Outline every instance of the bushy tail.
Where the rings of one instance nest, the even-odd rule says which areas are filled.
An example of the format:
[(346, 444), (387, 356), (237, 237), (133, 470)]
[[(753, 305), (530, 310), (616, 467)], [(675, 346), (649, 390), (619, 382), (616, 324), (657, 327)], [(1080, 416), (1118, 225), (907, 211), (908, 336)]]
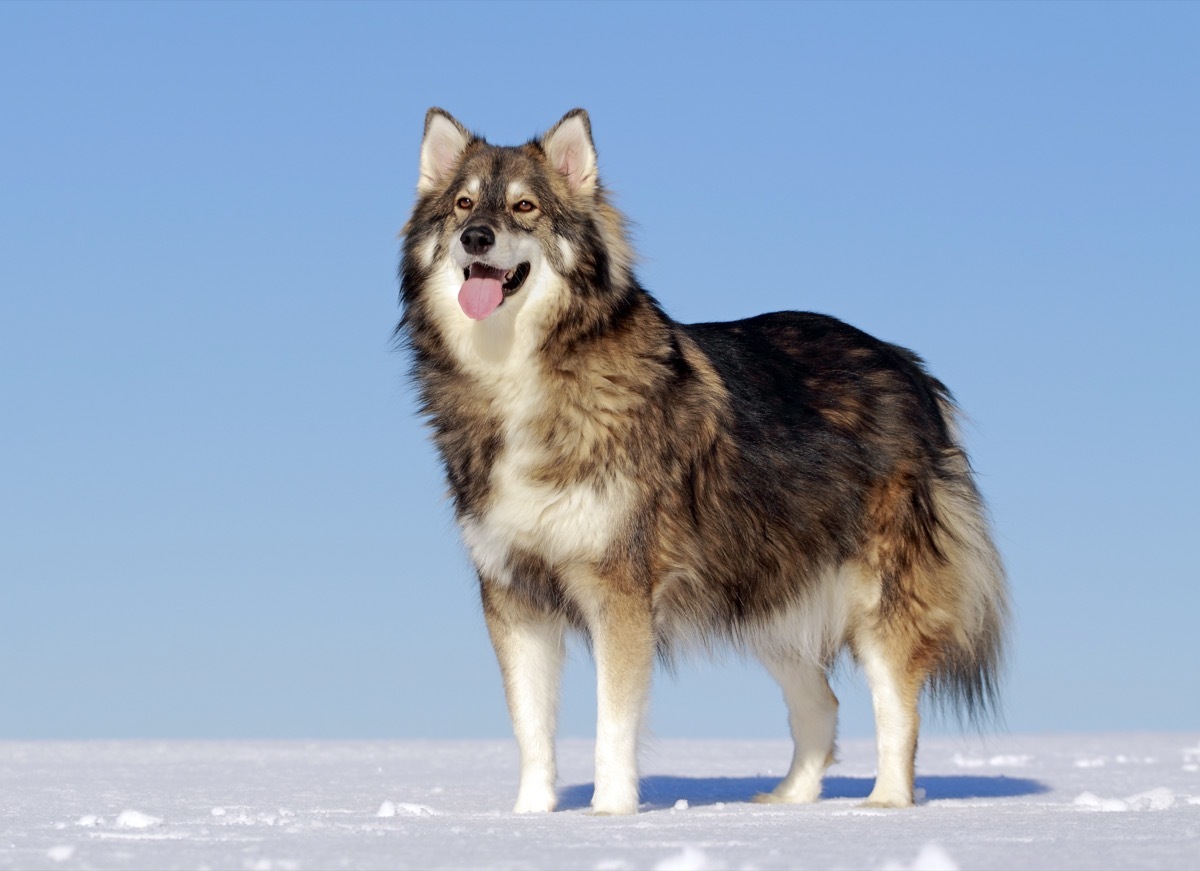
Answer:
[(937, 709), (951, 710), (976, 725), (999, 719), (998, 695), (1005, 664), (1005, 650), (1010, 611), (1008, 587), (1003, 565), (992, 538), (988, 516), (957, 432), (957, 410), (947, 393), (938, 401), (955, 443), (943, 452), (938, 479), (933, 495), (939, 552), (959, 594), (958, 626), (950, 646), (929, 681), (928, 689)]

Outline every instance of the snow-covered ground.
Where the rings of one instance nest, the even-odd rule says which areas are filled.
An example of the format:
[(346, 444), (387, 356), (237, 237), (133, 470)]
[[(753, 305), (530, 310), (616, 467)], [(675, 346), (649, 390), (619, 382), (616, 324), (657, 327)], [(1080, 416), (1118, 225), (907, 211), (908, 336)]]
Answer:
[(771, 787), (786, 768), (790, 750), (784, 742), (652, 740), (643, 750), (643, 813), (631, 818), (590, 817), (586, 811), (591, 789), (591, 742), (560, 742), (560, 813), (526, 818), (508, 813), (516, 791), (516, 751), (513, 742), (0, 742), (0, 868), (310, 869), (319, 868), (487, 868), (678, 869), (809, 868), (874, 869), (1033, 868), (1192, 869), (1200, 867), (1200, 733), (926, 738), (917, 764), (921, 806), (904, 812), (861, 808), (873, 775), (873, 749), (868, 741), (843, 741), (840, 763), (830, 770), (823, 802), (808, 807), (748, 804), (751, 795)]

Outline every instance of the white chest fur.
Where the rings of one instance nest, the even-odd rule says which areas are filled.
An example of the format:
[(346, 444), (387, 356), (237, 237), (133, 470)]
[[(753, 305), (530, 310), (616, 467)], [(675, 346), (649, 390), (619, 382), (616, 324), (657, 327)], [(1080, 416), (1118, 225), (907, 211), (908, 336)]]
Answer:
[(510, 426), (506, 446), (492, 468), (487, 506), (479, 515), (464, 519), (462, 526), (463, 537), (476, 564), (485, 575), (500, 583), (510, 583), (509, 557), (514, 546), (540, 557), (552, 566), (599, 561), (627, 521), (631, 502), (631, 487), (620, 479), (601, 482), (582, 482), (565, 485), (545, 483), (536, 476), (537, 471), (544, 468), (548, 458), (538, 451), (525, 447), (520, 428)]

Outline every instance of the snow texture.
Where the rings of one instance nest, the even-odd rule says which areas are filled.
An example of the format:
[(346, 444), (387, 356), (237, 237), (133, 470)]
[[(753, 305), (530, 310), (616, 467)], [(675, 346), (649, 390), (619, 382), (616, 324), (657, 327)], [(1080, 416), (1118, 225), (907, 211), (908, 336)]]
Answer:
[(873, 778), (874, 752), (870, 741), (845, 741), (819, 804), (802, 806), (752, 804), (749, 797), (773, 787), (788, 765), (791, 747), (780, 741), (652, 741), (643, 749), (642, 813), (629, 819), (589, 816), (592, 744), (574, 740), (560, 742), (560, 812), (525, 817), (509, 813), (517, 788), (517, 754), (513, 742), (0, 742), (0, 869), (75, 868), (211, 868), (262, 871), (355, 868), (576, 868), (590, 871), (848, 868), (939, 871), (985, 868), (1191, 869), (1200, 866), (1200, 749), (1196, 735), (1147, 734), (924, 739), (918, 763), (919, 807), (901, 811), (863, 808)]

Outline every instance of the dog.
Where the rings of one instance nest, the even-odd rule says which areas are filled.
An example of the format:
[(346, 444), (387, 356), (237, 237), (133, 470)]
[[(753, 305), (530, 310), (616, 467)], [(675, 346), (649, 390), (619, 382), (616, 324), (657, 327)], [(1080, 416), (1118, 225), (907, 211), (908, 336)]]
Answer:
[(876, 719), (878, 772), (868, 806), (911, 806), (922, 693), (972, 719), (995, 712), (1008, 612), (1007, 582), (960, 437), (952, 397), (916, 355), (823, 314), (782, 311), (727, 323), (678, 324), (637, 281), (626, 222), (599, 179), (589, 116), (575, 108), (543, 135), (517, 147), (495, 147), (437, 107), (425, 119), (415, 206), (402, 234), (400, 341), (410, 349), (421, 407), (444, 465), (457, 524), (477, 571), (485, 620), (497, 656), (521, 759), (516, 812), (548, 812), (556, 808), (555, 740), (558, 688), (568, 632), (582, 633), (596, 661), (598, 705), (593, 813), (636, 814), (639, 805), (637, 751), (656, 656), (668, 661), (680, 651), (729, 645), (760, 660), (782, 687), (795, 751), (787, 776), (760, 802), (813, 802), (835, 753), (837, 703), (827, 677), (844, 649), (866, 672)]

